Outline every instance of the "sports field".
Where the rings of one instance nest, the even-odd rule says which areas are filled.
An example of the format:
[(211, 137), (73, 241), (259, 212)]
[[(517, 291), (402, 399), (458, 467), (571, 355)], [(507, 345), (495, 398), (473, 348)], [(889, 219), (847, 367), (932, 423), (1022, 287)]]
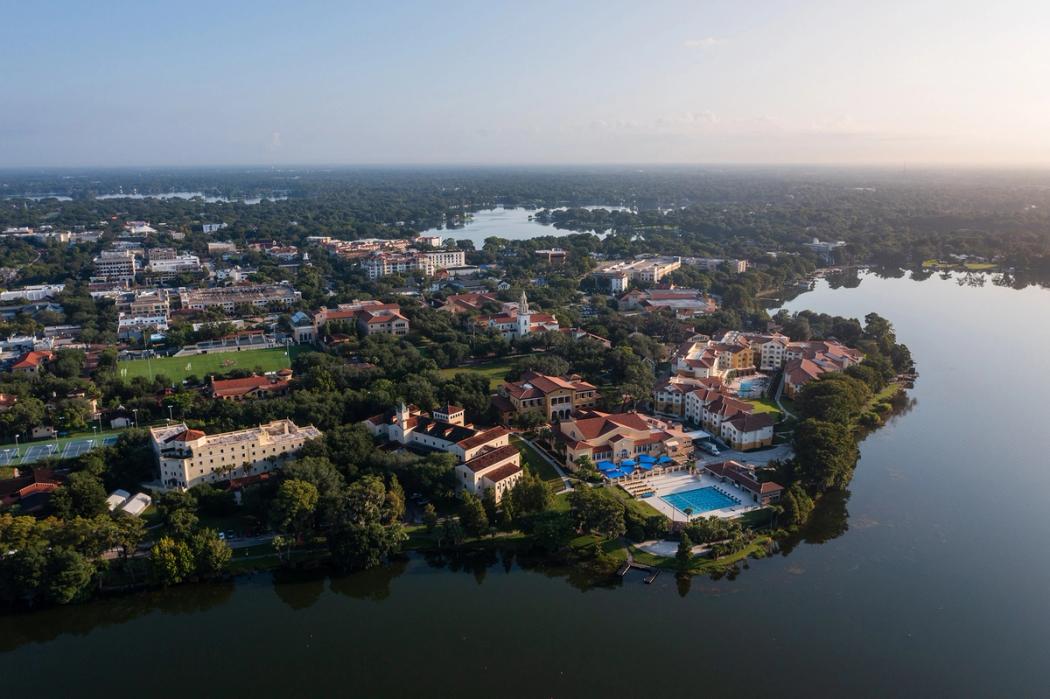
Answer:
[(0, 448), (0, 466), (14, 466), (20, 464), (28, 464), (46, 458), (51, 457), (64, 459), (78, 456), (100, 446), (109, 446), (117, 442), (117, 432), (104, 432), (99, 435), (81, 435), (42, 442), (32, 442), (18, 446), (8, 445)]
[[(291, 358), (285, 348), (278, 348), (204, 354), (184, 357), (171, 357), (125, 361), (118, 362), (118, 373), (124, 380), (140, 376), (148, 378), (162, 374), (175, 381), (180, 381), (192, 375), (201, 379), (210, 374), (223, 374), (236, 369), (254, 370), (260, 367), (265, 373), (291, 367)], [(293, 356), (299, 348), (293, 346), (291, 350)]]

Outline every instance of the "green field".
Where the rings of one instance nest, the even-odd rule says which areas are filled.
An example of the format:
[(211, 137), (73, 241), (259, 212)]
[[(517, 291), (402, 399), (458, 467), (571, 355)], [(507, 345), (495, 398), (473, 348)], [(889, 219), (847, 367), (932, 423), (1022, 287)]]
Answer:
[[(125, 361), (118, 363), (118, 373), (124, 380), (140, 376), (148, 378), (162, 374), (173, 380), (180, 381), (192, 375), (201, 378), (211, 374), (224, 374), (235, 369), (253, 370), (258, 367), (267, 372), (291, 367), (291, 359), (284, 348), (274, 348), (198, 355), (183, 357), (171, 357)], [(293, 356), (299, 348), (293, 346), (291, 349)]]
[(522, 441), (516, 436), (511, 436), (511, 443), (522, 451), (525, 467), (537, 475), (543, 480), (557, 482), (558, 488), (560, 489), (561, 478), (551, 464), (546, 460), (532, 447)]
[(988, 271), (999, 268), (996, 263), (980, 262), (956, 262), (944, 261), (933, 259), (923, 260), (922, 266), (926, 268), (932, 268), (946, 270)]
[(748, 399), (743, 401), (752, 406), (755, 413), (769, 413), (774, 414), (774, 419), (779, 420), (781, 417), (781, 412), (775, 402), (769, 399)]
[(490, 389), (494, 390), (504, 383), (506, 374), (511, 370), (512, 364), (510, 360), (501, 359), (481, 364), (443, 369), (439, 371), (440, 375), (444, 377), (451, 377), (461, 373), (472, 373), (484, 376), (489, 380)]

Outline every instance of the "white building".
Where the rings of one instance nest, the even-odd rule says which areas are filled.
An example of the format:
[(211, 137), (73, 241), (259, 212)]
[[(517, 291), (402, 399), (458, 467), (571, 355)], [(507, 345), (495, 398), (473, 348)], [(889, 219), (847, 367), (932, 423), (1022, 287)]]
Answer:
[(136, 257), (131, 250), (121, 250), (117, 251), (102, 251), (100, 255), (94, 258), (95, 276), (108, 281), (116, 281), (129, 282), (133, 281), (138, 269)]
[(54, 297), (61, 293), (65, 288), (65, 284), (42, 284), (40, 285), (32, 285), (17, 289), (0, 292), (0, 301), (11, 301), (24, 299), (28, 301), (37, 301)]
[(306, 441), (322, 437), (322, 433), (313, 426), (299, 427), (290, 420), (282, 418), (258, 427), (206, 436), (203, 431), (190, 429), (183, 423), (151, 428), (151, 440), (160, 470), (160, 479), (166, 487), (184, 490), (200, 484), (222, 482), (232, 478), (256, 475), (274, 470), (282, 461), (298, 452)]

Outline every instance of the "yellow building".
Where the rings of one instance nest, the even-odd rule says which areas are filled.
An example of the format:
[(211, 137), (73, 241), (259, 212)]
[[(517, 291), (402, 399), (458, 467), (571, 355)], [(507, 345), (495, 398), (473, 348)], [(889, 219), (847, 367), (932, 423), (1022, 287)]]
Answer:
[(282, 460), (295, 453), (309, 440), (321, 437), (322, 433), (314, 426), (298, 427), (291, 420), (283, 419), (244, 430), (208, 435), (202, 431), (189, 428), (183, 423), (151, 428), (151, 440), (159, 465), (161, 482), (167, 487), (184, 490), (203, 483), (216, 483), (234, 478), (261, 474), (275, 469)]
[(536, 411), (543, 415), (547, 421), (568, 418), (577, 410), (591, 407), (596, 404), (599, 396), (597, 387), (575, 376), (565, 378), (549, 376), (530, 371), (522, 375), (520, 381), (504, 383), (493, 403), (501, 414), (501, 420), (506, 423), (515, 415), (530, 411)]

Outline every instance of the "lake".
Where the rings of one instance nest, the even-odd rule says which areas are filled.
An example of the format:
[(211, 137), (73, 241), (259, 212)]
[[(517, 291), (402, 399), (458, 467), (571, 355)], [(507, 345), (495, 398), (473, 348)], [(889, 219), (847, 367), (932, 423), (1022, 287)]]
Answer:
[[(446, 239), (450, 237), (459, 240), (467, 239), (472, 241), (477, 249), (482, 248), (487, 237), (498, 237), (510, 240), (524, 240), (545, 236), (563, 237), (578, 232), (556, 228), (552, 225), (545, 225), (529, 218), (540, 210), (518, 208), (495, 208), (475, 212), (470, 220), (461, 228), (448, 229), (443, 227), (429, 229), (422, 235), (439, 235)], [(588, 206), (579, 208), (592, 209), (603, 208), (612, 211), (626, 211), (630, 209), (620, 206)]]
[(180, 199), (185, 200), (200, 199), (207, 203), (228, 203), (237, 202), (252, 205), (265, 201), (273, 201), (286, 200), (287, 196), (277, 196), (242, 198), (231, 198), (223, 196), (206, 195), (202, 192), (180, 191), (182, 192), (174, 192), (154, 194), (141, 194), (136, 192), (130, 194), (120, 193), (100, 195), (96, 196), (97, 200), (122, 199), (136, 200), (151, 199)]
[(428, 563), (420, 557), (352, 577), (285, 580), (269, 575), (98, 601), (84, 605), (0, 618), (0, 674), (6, 695), (74, 695), (90, 686), (157, 696), (196, 695), (510, 696), (911, 695), (1042, 695), (1050, 653), (1046, 640), (1050, 562), (1045, 554), (1050, 521), (1050, 430), (1047, 426), (1050, 373), (1040, 358), (1050, 352), (1050, 291), (961, 285), (958, 276), (917, 281), (865, 274), (854, 288), (831, 289), (826, 281), (789, 302), (788, 307), (859, 317), (874, 310), (894, 322), (899, 338), (910, 346), (921, 375), (904, 410), (865, 440), (848, 501), (828, 502), (809, 535), (785, 554), (752, 562), (733, 579), (694, 578), (687, 589), (665, 572), (649, 587), (638, 576), (590, 590), (581, 574), (540, 570), (497, 556)]

